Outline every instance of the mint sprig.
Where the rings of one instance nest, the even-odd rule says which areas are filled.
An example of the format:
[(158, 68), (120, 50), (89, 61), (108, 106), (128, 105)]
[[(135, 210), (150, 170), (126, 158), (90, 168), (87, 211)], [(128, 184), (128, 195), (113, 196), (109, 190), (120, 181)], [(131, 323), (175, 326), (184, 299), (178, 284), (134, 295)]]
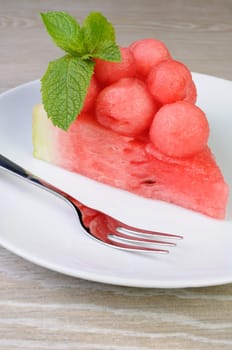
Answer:
[(94, 71), (94, 58), (98, 58), (114, 62), (119, 62), (121, 58), (120, 50), (115, 41), (115, 34), (113, 26), (108, 21), (101, 13), (95, 12), (90, 13), (84, 21), (82, 27), (78, 23), (75, 18), (64, 12), (49, 12), (40, 14), (46, 28), (56, 45), (65, 51), (65, 55), (49, 63), (47, 70), (41, 80), (41, 85), (42, 101), (49, 118), (52, 120), (53, 124), (64, 130), (68, 130), (71, 124), (76, 118), (82, 109), (90, 81)]

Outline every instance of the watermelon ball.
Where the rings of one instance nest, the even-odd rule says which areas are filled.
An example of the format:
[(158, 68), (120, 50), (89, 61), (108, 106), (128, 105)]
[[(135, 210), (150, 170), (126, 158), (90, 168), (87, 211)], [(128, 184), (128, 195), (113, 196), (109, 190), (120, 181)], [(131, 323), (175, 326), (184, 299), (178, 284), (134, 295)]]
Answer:
[(97, 95), (100, 90), (99, 84), (98, 83), (95, 77), (96, 76), (92, 76), (89, 87), (88, 88), (86, 96), (84, 102), (83, 108), (82, 108), (81, 112), (86, 112), (90, 110), (94, 107), (95, 100)]
[(95, 74), (97, 79), (100, 83), (104, 85), (108, 85), (126, 77), (134, 77), (136, 73), (136, 69), (135, 62), (134, 58), (129, 48), (120, 48), (121, 56), (121, 62), (113, 62), (107, 61), (100, 59), (96, 59), (95, 62), (96, 62), (95, 67)]
[(195, 84), (193, 80), (192, 79), (186, 91), (186, 97), (184, 98), (184, 102), (185, 101), (195, 104), (197, 99), (197, 89)]
[(169, 60), (160, 63), (152, 68), (148, 76), (147, 81), (148, 88), (150, 92), (161, 104), (165, 104), (183, 100), (187, 97), (188, 89), (192, 80), (191, 72), (189, 70), (185, 65), (180, 62), (173, 60)]
[(132, 43), (129, 47), (132, 52), (135, 59), (136, 65), (137, 74), (143, 77), (146, 77), (153, 66), (163, 61), (172, 58), (167, 48), (164, 43), (158, 40), (154, 39), (142, 39), (136, 41)]
[(96, 101), (96, 117), (98, 122), (102, 125), (122, 135), (130, 136), (134, 137), (142, 133), (147, 129), (148, 130), (158, 107), (152, 97), (149, 93), (145, 84), (145, 83), (135, 78), (125, 78), (103, 89), (99, 94)]
[(184, 158), (192, 156), (204, 149), (207, 144), (209, 133), (209, 127), (207, 119), (204, 113), (200, 108), (193, 104), (185, 101), (179, 101), (174, 103), (162, 106), (156, 114), (153, 120), (150, 130), (150, 139), (153, 145), (161, 152), (169, 157), (180, 158)]

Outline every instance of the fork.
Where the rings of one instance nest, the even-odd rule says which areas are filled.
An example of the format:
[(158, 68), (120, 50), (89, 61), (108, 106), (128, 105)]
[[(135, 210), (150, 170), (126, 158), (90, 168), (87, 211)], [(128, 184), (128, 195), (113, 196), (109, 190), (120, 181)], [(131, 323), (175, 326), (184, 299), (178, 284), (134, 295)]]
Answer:
[(86, 206), (73, 197), (33, 174), (4, 156), (0, 154), (0, 169), (3, 169), (27, 181), (56, 195), (72, 205), (78, 216), (81, 226), (88, 235), (99, 242), (99, 241), (105, 245), (115, 248), (128, 251), (139, 252), (162, 253), (169, 253), (168, 249), (159, 248), (159, 246), (170, 247), (176, 246), (175, 242), (170, 242), (169, 240), (183, 239), (183, 237), (179, 235), (152, 231), (136, 228), (125, 224), (106, 214), (97, 210)]

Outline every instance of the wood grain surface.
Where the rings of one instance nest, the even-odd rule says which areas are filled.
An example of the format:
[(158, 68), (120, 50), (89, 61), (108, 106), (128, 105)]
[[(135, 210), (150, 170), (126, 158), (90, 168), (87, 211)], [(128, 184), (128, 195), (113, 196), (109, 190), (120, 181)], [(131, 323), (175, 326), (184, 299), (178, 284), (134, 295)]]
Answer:
[[(190, 349), (232, 350), (232, 285), (203, 288), (175, 289), (143, 289), (106, 285), (69, 277), (45, 269), (20, 258), (0, 247), (0, 350), (74, 350), (78, 349), (121, 350), (149, 349), (170, 350)], [(39, 15), (40, 11), (55, 10), (62, 10), (70, 12), (81, 21), (92, 10), (102, 11), (115, 25), (118, 41), (123, 46), (138, 38), (149, 37), (156, 37), (166, 42), (174, 57), (186, 63), (194, 71), (213, 75), (232, 80), (232, 0), (161, 0), (118, 0), (114, 1), (100, 0), (66, 1), (62, 0), (6, 0), (0, 0), (0, 92), (25, 82), (40, 78), (47, 66), (48, 61), (60, 55), (60, 50), (52, 44), (42, 25)]]

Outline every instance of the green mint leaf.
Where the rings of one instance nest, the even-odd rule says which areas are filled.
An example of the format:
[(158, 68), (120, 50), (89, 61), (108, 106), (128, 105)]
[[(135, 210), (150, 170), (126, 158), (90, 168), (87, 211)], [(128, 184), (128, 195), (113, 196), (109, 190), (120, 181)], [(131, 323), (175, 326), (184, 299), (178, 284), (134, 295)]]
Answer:
[(115, 33), (114, 29), (112, 25), (101, 13), (97, 12), (91, 12), (86, 18), (82, 26), (81, 31), (82, 31), (86, 49), (88, 53), (93, 53), (101, 46), (103, 42), (115, 42)]
[(80, 30), (80, 26), (75, 18), (64, 12), (59, 12), (55, 11), (53, 12), (41, 13), (42, 20), (49, 34), (52, 38), (56, 45), (68, 53), (75, 56), (75, 55), (82, 54), (84, 50), (83, 43), (81, 36), (82, 34)]
[(93, 73), (94, 63), (91, 61), (84, 61), (80, 58), (67, 55), (54, 61), (50, 62), (47, 70), (41, 80), (42, 85), (41, 89), (42, 95), (42, 101), (49, 118), (52, 120), (53, 124), (64, 130), (68, 130), (69, 126), (76, 118), (82, 109), (89, 84)]
[(120, 48), (119, 47), (116, 43), (112, 42), (104, 41), (98, 48), (91, 56), (91, 57), (95, 58), (99, 58), (106, 61), (116, 62), (120, 62), (121, 58)]

